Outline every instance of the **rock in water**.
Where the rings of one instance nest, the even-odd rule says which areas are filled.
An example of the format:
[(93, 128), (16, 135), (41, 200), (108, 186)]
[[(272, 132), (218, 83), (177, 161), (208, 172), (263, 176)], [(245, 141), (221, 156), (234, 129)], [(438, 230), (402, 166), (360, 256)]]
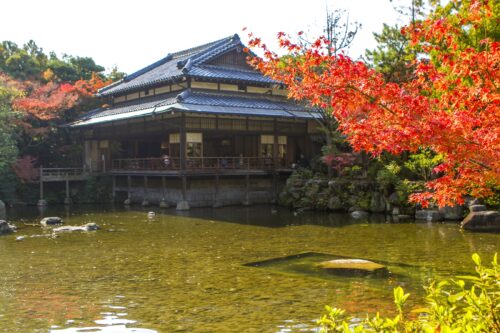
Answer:
[(15, 231), (16, 227), (12, 225), (11, 225), (4, 220), (0, 220), (0, 235), (5, 234), (11, 233)]
[(44, 217), (40, 222), (41, 225), (44, 226), (54, 225), (63, 224), (63, 222), (62, 218), (58, 217)]
[(341, 275), (350, 276), (367, 275), (371, 274), (382, 275), (387, 275), (389, 272), (385, 266), (368, 260), (360, 259), (334, 259), (336, 260), (325, 261), (318, 264), (317, 266), (331, 273)]
[(366, 218), (370, 215), (366, 212), (361, 210), (355, 210), (351, 212), (351, 217), (353, 217), (355, 219), (361, 219)]
[(87, 223), (87, 224), (80, 226), (65, 226), (54, 228), (53, 231), (54, 233), (67, 232), (79, 232), (84, 231), (82, 232), (94, 231), (100, 229), (100, 227), (95, 223)]
[(496, 211), (473, 211), (461, 222), (461, 228), (466, 230), (477, 231), (485, 231), (500, 232), (500, 212)]
[(444, 214), (440, 212), (437, 210), (417, 210), (415, 213), (415, 219), (420, 220), (424, 220), (428, 222), (432, 222), (445, 220), (444, 219)]
[(155, 218), (156, 214), (156, 213), (152, 211), (147, 213), (149, 214), (147, 215), (149, 219), (151, 219)]

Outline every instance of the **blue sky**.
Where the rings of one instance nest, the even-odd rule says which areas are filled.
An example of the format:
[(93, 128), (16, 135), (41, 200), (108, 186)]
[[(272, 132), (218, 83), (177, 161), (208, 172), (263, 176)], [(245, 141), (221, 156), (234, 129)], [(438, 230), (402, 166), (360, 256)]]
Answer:
[[(130, 73), (143, 67), (165, 56), (166, 54), (215, 40), (237, 33), (245, 40), (246, 32), (241, 32), (244, 27), (261, 37), (271, 46), (278, 31), (293, 33), (300, 31), (310, 31), (310, 35), (319, 35), (325, 19), (325, 7), (347, 9), (351, 20), (359, 21), (363, 25), (350, 51), (350, 55), (355, 58), (364, 53), (365, 48), (372, 48), (376, 45), (371, 32), (381, 32), (383, 22), (393, 24), (397, 22), (397, 14), (390, 0), (256, 0), (249, 1), (229, 0), (187, 0), (167, 1), (153, 0), (131, 1), (101, 0), (44, 0), (17, 0), (2, 2), (2, 18), (0, 22), (0, 40), (10, 40), (20, 44), (32, 39), (47, 52), (53, 51), (81, 56), (90, 56), (99, 64), (109, 69), (116, 64), (123, 71)], [(395, 0), (396, 4), (410, 1), (404, 0)]]

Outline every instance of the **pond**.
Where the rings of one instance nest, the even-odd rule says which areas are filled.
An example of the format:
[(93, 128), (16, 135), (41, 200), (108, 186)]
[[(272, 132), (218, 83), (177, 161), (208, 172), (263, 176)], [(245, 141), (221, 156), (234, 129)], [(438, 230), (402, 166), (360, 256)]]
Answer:
[[(103, 228), (95, 232), (62, 234), (57, 237), (29, 237), (36, 235), (50, 235), (49, 231), (36, 226), (42, 215), (34, 208), (24, 208), (10, 213), (9, 217), (19, 228), (17, 233), (0, 237), (0, 332), (45, 332), (57, 333), (92, 332), (139, 332), (146, 333), (169, 332), (307, 332), (317, 330), (315, 322), (324, 311), (324, 305), (334, 305), (360, 316), (377, 311), (388, 314), (392, 313), (392, 289), (399, 284), (412, 294), (409, 307), (419, 306), (423, 292), (421, 285), (432, 278), (472, 272), (471, 253), (478, 252), (488, 262), (500, 244), (500, 234), (462, 232), (456, 224), (416, 223), (412, 221), (387, 222), (384, 215), (356, 221), (343, 214), (309, 213), (294, 214), (288, 210), (269, 206), (237, 207), (218, 209), (193, 209), (188, 212), (177, 212), (173, 209), (137, 208), (79, 206), (68, 209), (50, 206), (43, 216), (62, 216), (66, 225), (80, 225), (93, 221)], [(316, 260), (345, 257), (367, 259), (387, 265), (391, 274), (385, 276), (341, 276), (318, 273), (313, 267)], [(147, 211), (156, 210), (156, 217), (149, 219)], [(27, 235), (23, 241), (15, 241), (19, 235)]]

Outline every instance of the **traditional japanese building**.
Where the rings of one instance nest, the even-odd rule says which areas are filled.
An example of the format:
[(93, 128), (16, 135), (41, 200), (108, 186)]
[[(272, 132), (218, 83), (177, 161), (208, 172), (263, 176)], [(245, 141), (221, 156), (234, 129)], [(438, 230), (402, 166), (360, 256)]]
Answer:
[(84, 161), (87, 169), (101, 172), (113, 177), (114, 193), (125, 192), (130, 201), (160, 201), (185, 207), (223, 204), (270, 201), (277, 193), (277, 182), (292, 171), (292, 167), (302, 154), (308, 160), (318, 153), (322, 136), (318, 129), (315, 111), (287, 99), (287, 91), (280, 83), (267, 78), (247, 64), (247, 55), (238, 36), (234, 36), (174, 53), (100, 90), (98, 94), (108, 105), (90, 112), (68, 126), (84, 141)]

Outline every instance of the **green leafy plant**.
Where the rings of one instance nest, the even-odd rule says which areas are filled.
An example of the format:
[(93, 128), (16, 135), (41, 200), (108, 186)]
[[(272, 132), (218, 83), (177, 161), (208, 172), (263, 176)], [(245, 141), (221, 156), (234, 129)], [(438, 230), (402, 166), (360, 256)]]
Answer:
[(476, 276), (459, 276), (455, 278), (432, 283), (426, 287), (425, 307), (411, 311), (418, 316), (414, 319), (409, 319), (408, 313), (405, 309), (405, 304), (410, 295), (400, 287), (394, 288), (394, 298), (397, 314), (393, 317), (383, 317), (378, 313), (372, 317), (368, 317), (360, 322), (353, 323), (352, 317), (346, 316), (344, 310), (327, 306), (325, 313), (318, 322), (321, 326), (321, 332), (330, 333), (337, 333), (392, 332), (390, 333), (405, 332), (411, 333), (422, 332), (429, 333), (433, 332), (452, 333), (464, 332), (485, 333), (500, 332), (500, 267), (495, 253), (490, 267), (483, 266), (479, 255), (473, 254), (472, 259), (476, 266)]

